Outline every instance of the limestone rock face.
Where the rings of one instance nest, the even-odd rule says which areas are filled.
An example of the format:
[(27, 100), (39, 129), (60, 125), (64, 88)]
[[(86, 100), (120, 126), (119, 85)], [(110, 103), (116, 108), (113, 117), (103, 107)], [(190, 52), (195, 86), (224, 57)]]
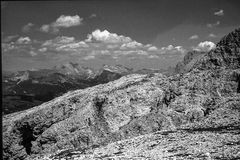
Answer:
[(182, 62), (177, 63), (176, 67), (175, 68), (175, 73), (179, 73), (177, 74), (189, 72), (192, 68), (194, 64), (206, 54), (205, 52), (195, 51), (196, 50), (192, 51), (191, 51), (187, 53), (184, 57)]
[[(216, 50), (209, 52), (195, 64), (191, 71), (184, 74), (167, 77), (159, 73), (143, 75), (135, 74), (125, 76), (115, 81), (80, 90), (69, 92), (53, 100), (28, 110), (4, 116), (3, 121), (3, 145), (4, 159), (50, 159), (69, 158), (74, 159), (73, 155), (80, 159), (107, 159), (112, 158), (121, 159), (170, 159), (175, 157), (180, 159), (215, 158), (219, 158), (222, 151), (215, 149), (219, 147), (224, 149), (224, 145), (232, 143), (231, 146), (226, 146), (227, 150), (224, 158), (240, 158), (240, 156), (237, 152), (240, 146), (239, 141), (240, 111), (239, 78), (240, 69), (239, 63), (239, 29), (223, 38)], [(228, 47), (231, 51), (228, 57), (221, 52)], [(223, 139), (227, 137), (226, 141), (219, 141), (218, 138)], [(214, 56), (217, 60), (217, 64), (212, 60)], [(218, 48), (222, 49), (220, 53)]]
[[(153, 77), (146, 77), (146, 75), (132, 75), (124, 77), (118, 80), (104, 85), (100, 85), (82, 90), (78, 90), (64, 95), (51, 101), (23, 112), (5, 116), (3, 121), (4, 135), (4, 152), (6, 157), (24, 157), (30, 154), (53, 152), (59, 149), (79, 147), (85, 147), (95, 145), (100, 145), (127, 137), (149, 132), (148, 130), (142, 132), (137, 126), (139, 122), (137, 120), (147, 115), (151, 114), (156, 107), (156, 98), (161, 98), (165, 95), (163, 88), (169, 87), (169, 83), (166, 77), (160, 74)], [(161, 129), (162, 125), (158, 126), (147, 126), (154, 130)], [(148, 125), (145, 123), (150, 123), (150, 120), (147, 120), (138, 125)], [(136, 126), (136, 130), (129, 126), (129, 125)]]
[(232, 69), (239, 69), (240, 67), (240, 28), (239, 28), (234, 31), (230, 33), (221, 39), (219, 43), (217, 43), (216, 48), (208, 53), (196, 63), (193, 67), (193, 68), (197, 68), (202, 70), (207, 69), (221, 68), (222, 67)]

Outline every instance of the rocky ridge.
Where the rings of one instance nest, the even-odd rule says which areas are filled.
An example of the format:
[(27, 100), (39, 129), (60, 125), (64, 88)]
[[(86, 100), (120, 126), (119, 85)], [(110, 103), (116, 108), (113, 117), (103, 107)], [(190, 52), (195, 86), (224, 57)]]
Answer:
[(194, 64), (206, 54), (207, 53), (203, 52), (193, 50), (193, 51), (188, 52), (184, 57), (182, 62), (178, 62), (175, 68), (175, 73), (177, 74), (186, 73), (190, 71)]
[(217, 45), (216, 49), (206, 54), (194, 64), (190, 72), (183, 74), (168, 77), (158, 73), (143, 75), (134, 74), (125, 76), (115, 81), (80, 90), (72, 91), (41, 105), (20, 113), (6, 115), (3, 119), (3, 145), (4, 159), (117, 159), (236, 159), (240, 159), (240, 127), (239, 63), (240, 55), (239, 45), (240, 28), (225, 37)]

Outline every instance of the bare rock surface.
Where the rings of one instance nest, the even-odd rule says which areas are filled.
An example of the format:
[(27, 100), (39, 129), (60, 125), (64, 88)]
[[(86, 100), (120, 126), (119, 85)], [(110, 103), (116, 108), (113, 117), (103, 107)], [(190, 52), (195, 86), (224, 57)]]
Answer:
[[(126, 159), (240, 159), (239, 148), (240, 118), (239, 61), (240, 57), (239, 50), (239, 29), (223, 38), (216, 49), (208, 53), (201, 58), (188, 73), (168, 77), (158, 73), (143, 75), (134, 74), (125, 76), (115, 81), (80, 90), (69, 92), (53, 100), (25, 111), (3, 116), (3, 145), (4, 159)], [(225, 54), (226, 46), (230, 48), (228, 59)], [(217, 58), (217, 63), (212, 61), (213, 57)], [(219, 61), (220, 65), (216, 65)]]
[(202, 70), (209, 69), (225, 67), (224, 68), (236, 69), (240, 67), (240, 61), (239, 57), (240, 53), (240, 28), (238, 28), (221, 39), (219, 43), (217, 43), (216, 48), (208, 53), (196, 63), (193, 67), (193, 68), (197, 68)]

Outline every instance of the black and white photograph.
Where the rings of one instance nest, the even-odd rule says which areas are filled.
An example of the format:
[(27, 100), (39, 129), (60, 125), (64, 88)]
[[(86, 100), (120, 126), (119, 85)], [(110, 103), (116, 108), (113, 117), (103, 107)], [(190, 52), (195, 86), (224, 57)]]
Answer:
[(240, 160), (240, 0), (62, 0), (26, 1), (1, 1), (1, 38), (2, 108), (2, 155), (0, 159), (7, 160)]

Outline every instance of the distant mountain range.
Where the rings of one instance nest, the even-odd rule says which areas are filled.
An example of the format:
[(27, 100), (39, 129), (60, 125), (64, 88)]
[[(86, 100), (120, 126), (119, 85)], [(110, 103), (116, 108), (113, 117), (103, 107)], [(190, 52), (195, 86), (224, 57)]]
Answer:
[[(3, 71), (3, 80), (2, 84), (3, 98), (3, 114), (7, 114), (24, 110), (48, 101), (69, 91), (79, 89), (83, 89), (116, 80), (126, 75), (133, 74), (144, 74), (161, 73), (168, 76), (179, 74), (183, 74), (188, 72), (197, 66), (198, 69), (209, 67), (213, 65), (218, 66), (224, 64), (227, 66), (233, 63), (235, 64), (232, 66), (238, 66), (238, 62), (231, 62), (234, 56), (216, 54), (213, 52), (208, 52), (212, 55), (205, 56), (208, 53), (194, 50), (187, 52), (182, 61), (178, 62), (175, 67), (170, 67), (167, 69), (153, 69), (145, 68), (137, 70), (121, 65), (117, 65), (113, 66), (109, 65), (104, 65), (98, 70), (94, 70), (76, 63), (71, 62), (59, 65), (49, 69), (44, 69), (32, 70), (13, 72)], [(234, 44), (227, 44), (227, 39), (235, 37), (230, 35), (222, 39), (217, 45), (216, 53), (227, 53), (231, 52), (233, 47), (237, 51), (238, 43)], [(208, 62), (201, 62), (206, 61)]]
[(140, 74), (157, 73), (155, 72), (161, 73), (165, 70), (148, 69), (144, 69), (133, 71), (133, 69), (120, 65), (113, 66), (107, 65), (103, 65), (102, 68), (96, 71), (90, 68), (82, 66), (76, 63), (69, 62), (69, 63), (64, 64), (56, 66), (50, 69), (43, 69), (12, 72), (3, 71), (2, 92), (3, 90), (3, 114), (7, 114), (27, 109), (40, 104), (44, 102), (48, 101), (65, 93), (69, 91), (78, 89), (82, 89), (100, 84), (102, 84), (118, 79), (123, 76), (130, 74), (136, 73)]

